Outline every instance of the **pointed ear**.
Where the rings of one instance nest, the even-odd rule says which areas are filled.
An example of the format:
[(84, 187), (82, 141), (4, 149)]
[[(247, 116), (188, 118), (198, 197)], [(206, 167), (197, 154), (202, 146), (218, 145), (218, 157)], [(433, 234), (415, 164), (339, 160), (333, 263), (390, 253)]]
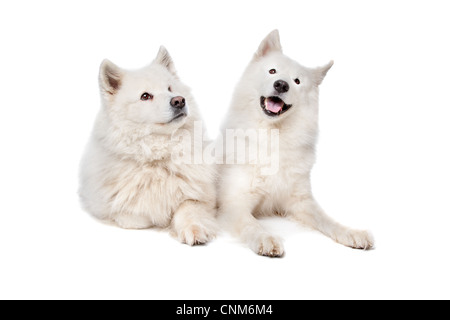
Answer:
[(99, 83), (102, 90), (107, 94), (114, 95), (121, 86), (122, 70), (110, 61), (106, 59), (102, 62), (100, 68), (99, 79)]
[(172, 59), (167, 50), (164, 46), (161, 46), (155, 59), (156, 62), (162, 65), (168, 69), (172, 74), (176, 75), (176, 70)]
[(254, 59), (258, 59), (265, 56), (269, 53), (279, 51), (277, 52), (282, 52), (282, 49), (280, 40), (279, 31), (277, 30), (273, 30), (272, 32), (268, 34), (264, 40), (261, 43), (259, 47), (254, 56)]
[(319, 85), (321, 84), (329, 69), (333, 66), (334, 62), (332, 59), (329, 63), (324, 66), (319, 67), (313, 70), (314, 80), (317, 85)]

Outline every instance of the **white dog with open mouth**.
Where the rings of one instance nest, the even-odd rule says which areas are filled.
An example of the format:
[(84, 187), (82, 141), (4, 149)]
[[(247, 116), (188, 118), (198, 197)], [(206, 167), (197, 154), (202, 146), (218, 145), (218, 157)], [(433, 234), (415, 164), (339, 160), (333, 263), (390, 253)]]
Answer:
[(80, 176), (80, 196), (84, 208), (97, 218), (114, 221), (122, 228), (139, 229), (153, 227), (171, 227), (172, 233), (182, 242), (191, 245), (205, 243), (216, 234), (216, 198), (215, 187), (216, 173), (213, 165), (181, 163), (172, 160), (172, 156), (179, 151), (203, 152), (195, 149), (198, 145), (187, 139), (179, 140), (173, 138), (173, 134), (180, 129), (193, 134), (195, 121), (201, 121), (198, 110), (188, 87), (179, 80), (170, 56), (165, 48), (161, 47), (155, 60), (147, 67), (132, 71), (123, 70), (106, 59), (101, 65), (99, 79), (102, 103), (92, 135), (82, 162)]
[[(284, 254), (283, 244), (279, 238), (268, 233), (255, 218), (274, 214), (290, 217), (316, 229), (341, 244), (358, 249), (368, 249), (373, 247), (374, 241), (370, 233), (345, 227), (334, 221), (324, 213), (313, 197), (311, 190), (310, 173), (315, 161), (315, 148), (318, 130), (318, 88), (333, 63), (314, 69), (304, 67), (283, 54), (278, 32), (276, 29), (263, 40), (236, 88), (232, 103), (222, 129), (225, 137), (225, 131), (230, 129), (239, 130), (279, 130), (279, 142), (276, 148), (272, 147), (271, 152), (277, 154), (279, 161), (279, 168), (276, 174), (269, 175), (263, 174), (262, 166), (257, 163), (248, 162), (242, 165), (231, 164), (221, 166), (218, 193), (219, 216), (229, 229), (249, 245), (252, 250), (261, 255), (273, 257), (278, 257)], [(227, 158), (235, 151), (227, 149)], [(244, 143), (253, 143), (246, 136)]]

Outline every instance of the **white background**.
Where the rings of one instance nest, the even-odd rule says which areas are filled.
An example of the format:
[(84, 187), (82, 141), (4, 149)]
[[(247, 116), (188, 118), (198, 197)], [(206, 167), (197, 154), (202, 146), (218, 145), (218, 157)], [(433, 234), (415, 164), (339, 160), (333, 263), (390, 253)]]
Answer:
[[(0, 107), (1, 172), (0, 181), (0, 298), (87, 299), (121, 298), (158, 299), (386, 299), (449, 298), (450, 152), (450, 84), (449, 9), (446, 1), (205, 1), (2, 1), (0, 5)], [(192, 88), (213, 137), (228, 106), (235, 85), (261, 40), (274, 28), (279, 28), (285, 54), (311, 67), (336, 60), (321, 88), (320, 135), (317, 164), (313, 172), (313, 188), (317, 199), (331, 216), (345, 225), (371, 229), (376, 239), (376, 249), (364, 252), (343, 247), (316, 232), (297, 227), (294, 223), (279, 219), (263, 221), (268, 228), (285, 239), (286, 256), (282, 259), (260, 258), (231, 237), (222, 235), (206, 246), (192, 248), (180, 244), (165, 232), (152, 230), (129, 231), (96, 221), (80, 209), (77, 195), (79, 162), (99, 106), (97, 77), (99, 64), (105, 57), (125, 68), (139, 68), (149, 63), (155, 56), (160, 45), (164, 44), (172, 55), (182, 80)]]

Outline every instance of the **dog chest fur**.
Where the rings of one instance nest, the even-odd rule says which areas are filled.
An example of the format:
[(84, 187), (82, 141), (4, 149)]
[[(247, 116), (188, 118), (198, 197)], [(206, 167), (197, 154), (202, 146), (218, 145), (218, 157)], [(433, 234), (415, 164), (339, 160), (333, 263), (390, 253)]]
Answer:
[(154, 226), (165, 227), (169, 225), (173, 214), (183, 201), (190, 200), (200, 201), (198, 200), (209, 201), (204, 197), (209, 194), (203, 191), (209, 189), (214, 178), (212, 171), (207, 168), (194, 165), (176, 164), (170, 161), (160, 160), (142, 163), (132, 159), (124, 159), (115, 155), (107, 155), (103, 152), (94, 152), (95, 156), (88, 160), (90, 169), (86, 176), (85, 187), (81, 195), (85, 203), (94, 215), (103, 219), (113, 219), (118, 215), (123, 214), (148, 217)]

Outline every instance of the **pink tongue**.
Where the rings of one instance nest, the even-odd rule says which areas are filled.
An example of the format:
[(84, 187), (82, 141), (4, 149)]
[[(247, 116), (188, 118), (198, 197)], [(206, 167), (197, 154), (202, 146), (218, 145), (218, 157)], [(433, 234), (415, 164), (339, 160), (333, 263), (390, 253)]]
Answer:
[(267, 109), (272, 112), (274, 113), (278, 113), (282, 108), (283, 107), (283, 103), (284, 102), (280, 101), (275, 102), (270, 99), (266, 99), (265, 104)]

